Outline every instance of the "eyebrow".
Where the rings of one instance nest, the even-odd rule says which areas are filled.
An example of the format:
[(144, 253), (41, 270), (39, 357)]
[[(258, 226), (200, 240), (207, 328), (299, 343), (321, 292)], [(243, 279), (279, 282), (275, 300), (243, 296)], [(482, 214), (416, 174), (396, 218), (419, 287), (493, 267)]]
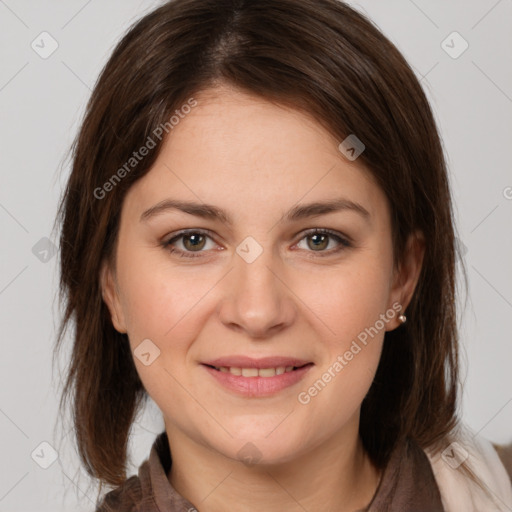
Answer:
[[(213, 205), (202, 203), (170, 199), (165, 199), (142, 213), (140, 221), (146, 221), (155, 216), (171, 210), (177, 210), (192, 215), (211, 220), (218, 220), (230, 226), (233, 226), (233, 220), (229, 214), (223, 210)], [(284, 217), (285, 222), (292, 222), (308, 218), (340, 211), (352, 211), (360, 215), (368, 222), (371, 216), (369, 212), (360, 204), (344, 198), (338, 198), (332, 200), (298, 205), (289, 210)]]

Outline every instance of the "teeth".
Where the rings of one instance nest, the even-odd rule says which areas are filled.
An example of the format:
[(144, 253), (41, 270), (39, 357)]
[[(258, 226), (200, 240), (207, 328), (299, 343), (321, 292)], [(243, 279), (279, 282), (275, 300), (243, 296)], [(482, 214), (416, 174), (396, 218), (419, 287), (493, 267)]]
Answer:
[(271, 377), (285, 373), (293, 371), (294, 366), (287, 366), (289, 367), (265, 368), (260, 369), (254, 368), (222, 367), (216, 367), (216, 369), (224, 373), (230, 373), (234, 375), (246, 377)]
[[(276, 375), (276, 369), (272, 368), (267, 368), (269, 369), (260, 369), (256, 371), (256, 374), (262, 377), (272, 377)], [(244, 373), (242, 374), (245, 376), (246, 376)]]

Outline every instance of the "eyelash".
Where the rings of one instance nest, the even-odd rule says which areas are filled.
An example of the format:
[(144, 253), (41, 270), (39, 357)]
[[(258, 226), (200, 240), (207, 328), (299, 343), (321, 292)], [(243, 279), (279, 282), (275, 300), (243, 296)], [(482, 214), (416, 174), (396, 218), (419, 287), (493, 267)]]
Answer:
[[(328, 229), (312, 228), (314, 229), (307, 230), (299, 241), (299, 242), (308, 237), (316, 234), (323, 235), (328, 235), (342, 245), (329, 251), (321, 251), (317, 253), (314, 251), (306, 251), (316, 253), (312, 258), (329, 256), (343, 250), (352, 247), (352, 243), (338, 232)], [(206, 251), (199, 251), (195, 252), (191, 251), (183, 251), (172, 247), (173, 243), (187, 235), (198, 234), (212, 238), (211, 232), (199, 229), (191, 229), (182, 231), (177, 234), (170, 239), (162, 243), (162, 246), (172, 254), (174, 254), (182, 258), (193, 258), (200, 257)]]

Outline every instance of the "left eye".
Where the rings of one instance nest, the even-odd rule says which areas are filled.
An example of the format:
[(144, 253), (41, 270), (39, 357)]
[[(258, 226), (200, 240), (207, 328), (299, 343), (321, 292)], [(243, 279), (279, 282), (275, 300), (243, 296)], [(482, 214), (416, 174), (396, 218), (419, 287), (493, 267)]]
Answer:
[[(196, 230), (192, 231), (181, 232), (161, 245), (173, 254), (187, 258), (199, 257), (205, 248), (207, 239), (212, 241), (212, 237), (206, 232)], [(326, 256), (344, 249), (351, 247), (351, 243), (339, 233), (325, 229), (314, 229), (305, 233), (303, 237), (300, 239), (299, 243), (305, 240), (311, 240), (311, 243), (307, 242), (307, 246), (314, 249), (307, 252), (324, 253), (317, 256)], [(331, 240), (335, 240), (338, 246), (328, 251), (325, 251)], [(183, 249), (174, 247), (178, 240), (181, 240)]]
[[(352, 246), (348, 239), (344, 237), (339, 233), (325, 229), (314, 229), (305, 233), (304, 237), (300, 240), (311, 240), (312, 243), (307, 243), (308, 248), (314, 247), (315, 249), (311, 252), (316, 252), (327, 253), (325, 254), (319, 254), (319, 256), (326, 256)], [(338, 246), (328, 251), (320, 250), (322, 251), (317, 251), (316, 249), (325, 249), (329, 244), (329, 240), (334, 240), (337, 242)]]

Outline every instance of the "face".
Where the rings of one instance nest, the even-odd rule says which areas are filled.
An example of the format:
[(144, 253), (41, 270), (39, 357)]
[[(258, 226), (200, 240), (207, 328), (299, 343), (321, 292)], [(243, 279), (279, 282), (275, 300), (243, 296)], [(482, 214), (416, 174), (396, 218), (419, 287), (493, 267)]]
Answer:
[[(394, 269), (389, 205), (384, 194), (361, 163), (348, 161), (338, 150), (339, 142), (308, 116), (226, 88), (213, 89), (195, 97), (197, 105), (174, 126), (151, 170), (131, 187), (123, 203), (114, 270), (105, 265), (101, 275), (104, 299), (109, 307), (116, 330), (127, 332), (137, 370), (148, 393), (160, 408), (168, 428), (227, 457), (239, 460), (246, 450), (257, 450), (257, 457), (271, 464), (290, 460), (330, 439), (340, 439), (349, 432), (357, 432), (361, 403), (371, 384), (379, 362), (385, 332), (398, 327), (399, 304), (406, 308), (417, 279), (422, 256), (411, 252), (399, 274)], [(197, 204), (180, 210), (176, 202)], [(312, 203), (331, 204), (331, 208), (317, 206), (305, 208)]]

